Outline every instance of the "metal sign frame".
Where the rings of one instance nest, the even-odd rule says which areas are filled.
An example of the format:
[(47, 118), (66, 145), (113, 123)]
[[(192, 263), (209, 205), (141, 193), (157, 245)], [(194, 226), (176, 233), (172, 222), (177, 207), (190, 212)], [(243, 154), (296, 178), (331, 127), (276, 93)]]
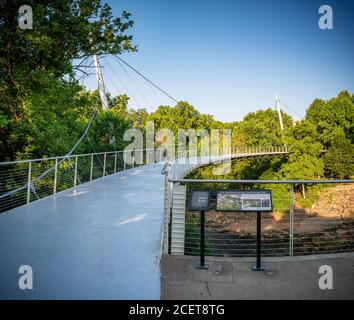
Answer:
[[(191, 192), (188, 203), (188, 209), (191, 211), (209, 211), (210, 209), (211, 190), (209, 189), (192, 189)], [(192, 202), (193, 202), (193, 196), (194, 192), (205, 192), (207, 196), (207, 205), (204, 207), (195, 207)]]
[[(216, 193), (216, 206), (215, 211), (222, 212), (272, 212), (273, 210), (272, 191), (270, 190), (261, 189), (245, 190), (238, 190), (234, 189), (236, 190), (218, 190)], [(257, 207), (250, 207), (249, 209), (245, 209), (243, 206), (243, 200), (242, 195), (244, 194), (255, 194), (253, 195), (260, 194), (265, 194), (269, 195), (270, 205), (271, 206), (263, 207), (262, 204), (259, 208)], [(242, 200), (241, 206), (238, 210), (238, 208), (223, 209), (218, 207), (219, 203), (219, 195), (222, 194), (240, 194), (241, 202)]]

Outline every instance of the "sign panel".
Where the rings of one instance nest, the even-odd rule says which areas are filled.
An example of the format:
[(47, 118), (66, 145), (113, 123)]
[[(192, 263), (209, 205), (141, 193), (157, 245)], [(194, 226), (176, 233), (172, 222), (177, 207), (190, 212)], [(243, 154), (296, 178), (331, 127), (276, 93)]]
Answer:
[(271, 190), (221, 190), (217, 192), (217, 200), (216, 211), (255, 211), (268, 212), (272, 211), (272, 201)]
[(191, 193), (189, 204), (189, 209), (195, 211), (207, 211), (209, 210), (210, 196), (210, 190), (192, 190)]

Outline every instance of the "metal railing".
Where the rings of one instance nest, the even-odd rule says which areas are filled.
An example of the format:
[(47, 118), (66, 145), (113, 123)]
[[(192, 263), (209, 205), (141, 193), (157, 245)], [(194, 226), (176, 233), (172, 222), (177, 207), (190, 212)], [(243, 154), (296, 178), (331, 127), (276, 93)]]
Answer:
[(265, 154), (273, 154), (271, 155), (278, 154), (285, 154), (289, 153), (288, 148), (285, 146), (259, 146), (253, 147), (255, 146), (251, 146), (249, 147), (232, 147), (231, 150), (231, 154), (237, 155), (241, 156), (245, 154), (247, 155), (256, 154), (254, 155)]
[[(188, 211), (187, 206), (191, 188), (226, 189), (272, 189), (274, 209), (272, 213), (263, 213), (262, 218), (262, 255), (267, 256), (291, 256), (354, 251), (354, 180), (298, 180), (278, 181), (268, 180), (264, 181), (254, 180), (205, 180), (168, 178), (172, 195), (170, 215), (168, 220), (170, 223), (168, 243), (165, 242), (165, 253), (188, 255), (199, 255), (200, 235), (200, 221), (198, 213)], [(256, 255), (256, 214), (241, 212), (219, 212), (215, 210), (216, 196), (212, 191), (211, 210), (206, 213), (205, 253), (210, 256), (248, 256), (252, 257)], [(294, 191), (303, 184), (307, 190), (306, 198)]]
[[(126, 159), (128, 151), (107, 152), (75, 155), (16, 161), (0, 163), (0, 213), (48, 196), (49, 196), (84, 183), (142, 165), (147, 163), (146, 152), (151, 150), (136, 150), (136, 157), (139, 159), (133, 159), (132, 165), (127, 163)], [(154, 154), (156, 162), (160, 161), (164, 157), (162, 152)]]
[[(151, 153), (153, 153), (153, 162), (167, 161), (170, 168), (170, 177), (182, 177), (188, 172), (198, 166), (222, 159), (225, 156), (201, 156), (200, 150), (195, 152), (190, 150), (178, 149), (169, 149), (170, 153), (162, 149), (144, 149), (140, 150), (135, 150), (135, 157), (132, 164), (127, 164), (126, 157), (129, 151), (123, 151), (70, 155), (27, 160), (22, 160), (0, 163), (0, 213), (62, 191), (93, 180), (138, 166), (145, 164), (152, 163), (151, 158)], [(245, 157), (249, 156), (287, 153), (286, 147), (238, 147), (231, 150), (231, 157)]]

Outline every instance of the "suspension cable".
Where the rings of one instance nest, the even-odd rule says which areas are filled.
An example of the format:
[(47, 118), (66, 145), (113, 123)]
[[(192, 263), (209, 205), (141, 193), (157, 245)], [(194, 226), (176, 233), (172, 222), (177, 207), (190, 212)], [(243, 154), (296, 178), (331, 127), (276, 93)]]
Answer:
[(283, 101), (279, 100), (283, 106), (284, 106), (294, 113), (295, 114), (301, 118), (305, 117), (302, 115), (301, 115), (293, 109), (286, 105)]
[(175, 102), (178, 103), (178, 100), (173, 97), (165, 91), (162, 89), (157, 85), (146, 77), (136, 69), (128, 63), (118, 56), (116, 55), (114, 55), (118, 61), (120, 61), (130, 68), (131, 69), (141, 77), (152, 85), (168, 97)]
[(114, 76), (118, 79), (121, 84), (126, 90), (130, 98), (131, 97), (137, 105), (137, 108), (139, 108), (141, 104), (135, 99), (134, 94), (133, 96), (128, 88), (118, 75), (114, 70), (107, 60), (104, 58), (103, 58), (105, 62), (111, 71)]
[(124, 67), (118, 59), (118, 62), (120, 66), (126, 75), (130, 80), (133, 84), (137, 90), (139, 94), (140, 94), (147, 104), (148, 105), (149, 105), (151, 109), (153, 109), (152, 105), (145, 96), (140, 89), (133, 79)]

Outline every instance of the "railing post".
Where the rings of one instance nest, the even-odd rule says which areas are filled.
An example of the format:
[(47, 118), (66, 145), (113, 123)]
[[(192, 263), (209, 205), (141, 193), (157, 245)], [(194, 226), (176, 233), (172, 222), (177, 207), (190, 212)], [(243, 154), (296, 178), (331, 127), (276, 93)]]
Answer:
[(32, 166), (32, 162), (29, 162), (28, 173), (27, 191), (27, 204), (30, 203), (31, 186), (31, 176)]
[(78, 158), (79, 157), (75, 156), (75, 163), (74, 178), (74, 187), (76, 187), (77, 183), (77, 172)]
[(103, 178), (106, 174), (106, 163), (107, 153), (104, 153), (104, 157), (103, 170)]
[(53, 190), (53, 194), (55, 195), (57, 191), (57, 176), (58, 164), (58, 160), (56, 157), (55, 162), (54, 177), (54, 181), (53, 185), (54, 183)]
[(126, 151), (124, 151), (123, 154), (123, 171), (127, 170), (126, 169)]
[(91, 154), (91, 158), (90, 173), (90, 181), (92, 181), (93, 175), (93, 156), (95, 155)]
[(117, 169), (117, 152), (115, 153), (114, 166), (114, 173), (116, 173)]
[(290, 184), (290, 203), (289, 222), (289, 256), (293, 257), (293, 241), (294, 223), (294, 184)]

